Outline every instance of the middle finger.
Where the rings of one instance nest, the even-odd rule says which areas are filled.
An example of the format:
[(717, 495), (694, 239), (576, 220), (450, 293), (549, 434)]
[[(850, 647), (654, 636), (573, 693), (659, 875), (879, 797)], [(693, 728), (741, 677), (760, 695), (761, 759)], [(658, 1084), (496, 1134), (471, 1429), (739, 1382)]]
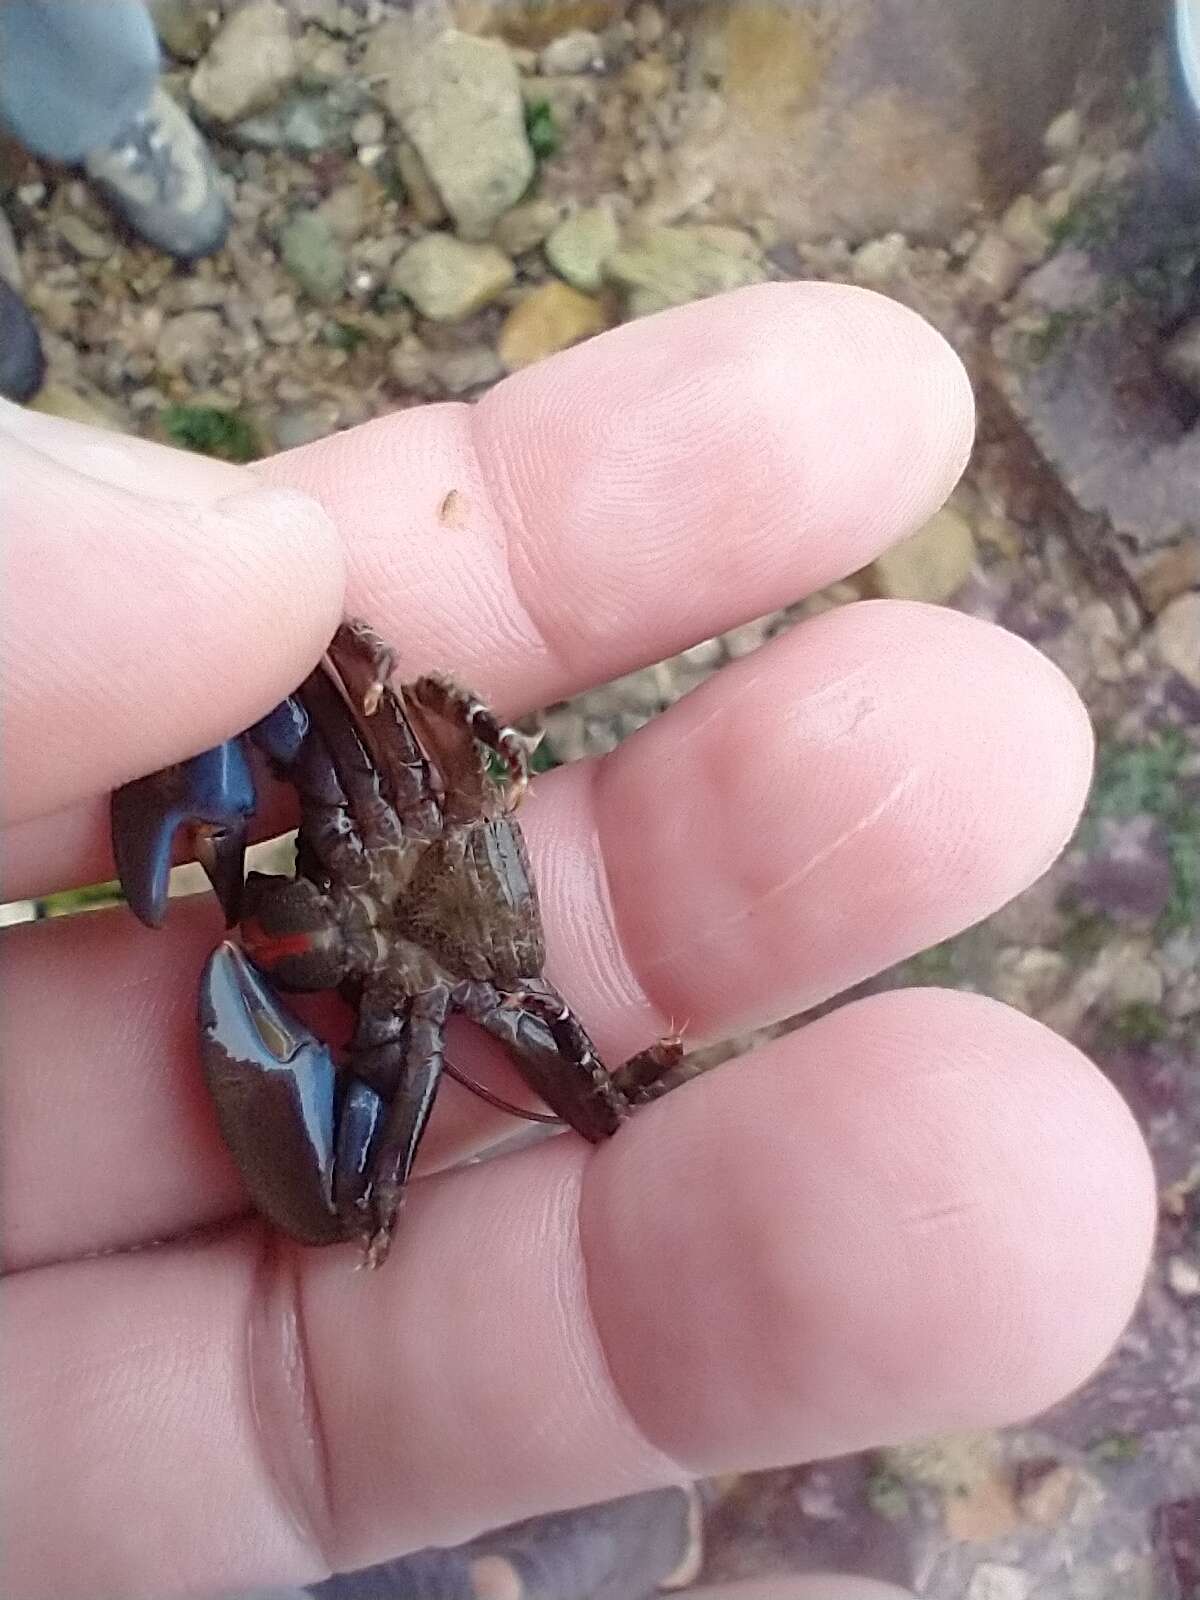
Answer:
[[(990, 913), (1043, 872), (1070, 835), (1089, 780), (1091, 734), (1082, 706), (1059, 671), (1015, 637), (951, 611), (887, 602), (853, 606), (815, 619), (724, 671), (603, 760), (581, 763), (541, 779), (525, 813), (551, 953), (548, 971), (613, 1062), (686, 1018), (693, 1043), (796, 1013)], [(195, 979), (219, 926), (212, 905), (176, 905), (168, 932), (153, 935), (103, 913), (11, 933), (5, 1127), (23, 1134), (2, 1165), (10, 1266), (171, 1234), (240, 1209), (245, 1200), (201, 1087), (193, 1034)], [(430, 1152), (494, 1130), (492, 1112), (470, 1112), (448, 1094)], [(46, 1059), (53, 1061), (53, 1097), (47, 1095)]]

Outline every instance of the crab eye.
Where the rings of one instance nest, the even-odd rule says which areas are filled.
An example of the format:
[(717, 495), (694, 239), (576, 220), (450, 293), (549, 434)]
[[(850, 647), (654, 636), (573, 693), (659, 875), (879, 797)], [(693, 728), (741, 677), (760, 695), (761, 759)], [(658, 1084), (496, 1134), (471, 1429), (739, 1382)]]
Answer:
[(330, 900), (310, 881), (252, 873), (246, 881), (244, 914), (241, 924), (242, 940), (246, 953), (258, 968), (287, 990), (314, 991), (337, 987), (346, 973), (345, 938)]

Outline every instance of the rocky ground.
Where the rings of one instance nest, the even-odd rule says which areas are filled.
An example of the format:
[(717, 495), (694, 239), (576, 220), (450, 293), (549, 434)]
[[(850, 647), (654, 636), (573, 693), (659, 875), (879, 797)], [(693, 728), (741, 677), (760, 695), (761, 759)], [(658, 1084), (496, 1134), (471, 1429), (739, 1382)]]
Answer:
[[(237, 218), (228, 248), (190, 274), (116, 235), (82, 183), (11, 152), (1, 162), (18, 249), (1, 272), (21, 273), (51, 359), (42, 408), (241, 459), (299, 444), (402, 406), (478, 394), (501, 376), (627, 318), (763, 278), (818, 277), (866, 284), (916, 306), (957, 345), (977, 382), (982, 428), (972, 467), (948, 506), (910, 540), (842, 585), (546, 713), (547, 748), (557, 762), (607, 749), (719, 667), (816, 611), (876, 593), (952, 604), (1020, 632), (1059, 663), (1087, 701), (1098, 731), (1101, 761), (1089, 811), (1072, 847), (1044, 881), (990, 921), (868, 986), (930, 981), (985, 991), (1035, 1014), (1091, 1051), (1130, 1100), (1155, 1149), (1163, 1194), (1160, 1251), (1140, 1317), (1101, 1377), (1032, 1427), (708, 1486), (708, 1577), (835, 1567), (897, 1580), (937, 1600), (1193, 1600), (1200, 1591), (1200, 542), (1191, 515), (1200, 395), (1196, 198), (1177, 174), (1178, 140), (1153, 63), (1083, 86), (1044, 130), (1021, 189), (984, 193), (967, 140), (936, 139), (953, 211), (920, 216), (903, 198), (886, 227), (876, 150), (861, 146), (872, 232), (820, 189), (749, 193), (740, 177), (747, 125), (762, 149), (821, 114), (821, 87), (845, 68), (837, 41), (813, 32), (803, 8), (627, 5), (599, 0), (403, 9), (373, 0), (250, 0), (240, 8), (163, 0), (155, 8), (171, 60), (168, 83), (211, 129)], [(795, 83), (812, 85), (813, 102), (797, 109)]]

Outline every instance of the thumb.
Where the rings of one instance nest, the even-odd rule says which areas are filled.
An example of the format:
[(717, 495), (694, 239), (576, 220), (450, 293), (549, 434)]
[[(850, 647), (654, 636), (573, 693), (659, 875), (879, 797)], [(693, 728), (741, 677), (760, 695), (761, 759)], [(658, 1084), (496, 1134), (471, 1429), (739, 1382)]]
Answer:
[(210, 746), (249, 725), (297, 685), (324, 650), (342, 610), (343, 556), (336, 529), (316, 502), (293, 490), (262, 487), (249, 472), (79, 426), (0, 407), (0, 526), (3, 530), (8, 612), (0, 653), (6, 768), (4, 823), (49, 813)]

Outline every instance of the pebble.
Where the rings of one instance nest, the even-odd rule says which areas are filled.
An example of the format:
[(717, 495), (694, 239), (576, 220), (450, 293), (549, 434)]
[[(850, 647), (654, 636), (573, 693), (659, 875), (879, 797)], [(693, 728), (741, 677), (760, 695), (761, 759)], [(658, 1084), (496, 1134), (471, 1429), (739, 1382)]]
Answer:
[(577, 29), (561, 35), (546, 46), (539, 57), (540, 72), (549, 76), (578, 74), (601, 69), (604, 65), (604, 51), (599, 35), (587, 30)]
[(437, 322), (456, 322), (466, 318), (498, 297), (514, 280), (513, 262), (493, 244), (465, 243), (445, 233), (435, 233), (424, 237), (408, 248), (394, 265), (389, 282), (409, 298), (423, 315)]
[(1191, 318), (1166, 342), (1161, 351), (1161, 360), (1166, 369), (1196, 395), (1200, 397), (1200, 318)]
[(996, 998), (1031, 1016), (1039, 1016), (1049, 1001), (1059, 992), (1070, 971), (1070, 964), (1066, 956), (1053, 949), (1040, 946), (1026, 947), (1012, 946), (998, 950), (993, 958), (993, 968), (989, 991)]
[(462, 239), (486, 240), (500, 216), (519, 201), (534, 177), (535, 163), (526, 132), (519, 74), (507, 46), (496, 40), (474, 38), (451, 29), (426, 40), (404, 18), (395, 18), (376, 31), (367, 52), (363, 70), (377, 79), (384, 104), (416, 148)]
[(190, 79), (191, 98), (204, 114), (216, 122), (230, 125), (273, 103), (296, 76), (298, 64), (285, 7), (276, 0), (251, 0), (227, 18)]
[(975, 542), (970, 524), (964, 515), (951, 505), (938, 512), (919, 530), (876, 558), (870, 569), (877, 593), (887, 597), (946, 604), (956, 595), (972, 572), (975, 560)]
[(530, 365), (602, 331), (608, 325), (604, 309), (598, 301), (564, 283), (551, 282), (536, 288), (510, 312), (501, 331), (498, 346), (500, 359), (507, 370), (513, 371)]
[(340, 298), (345, 289), (346, 260), (344, 251), (327, 219), (315, 212), (300, 212), (285, 225), (280, 235), (280, 256), (284, 265), (312, 300), (326, 305)]
[(34, 399), (28, 403), (30, 409), (49, 415), (112, 431), (123, 431), (122, 419), (106, 397), (99, 394), (87, 396), (63, 383), (51, 380), (43, 385)]
[(1166, 1265), (1166, 1275), (1169, 1286), (1179, 1298), (1192, 1299), (1200, 1296), (1200, 1267), (1188, 1258), (1177, 1254), (1168, 1258)]
[(619, 228), (610, 208), (603, 204), (582, 209), (558, 225), (545, 241), (545, 255), (552, 268), (568, 284), (585, 293), (595, 294), (602, 288), (606, 263), (620, 246)]
[(970, 253), (963, 270), (964, 281), (975, 291), (980, 301), (985, 304), (998, 304), (1009, 298), (1024, 274), (1026, 264), (1015, 245), (999, 231), (989, 230), (981, 238)]
[(114, 253), (115, 242), (111, 235), (99, 231), (78, 214), (67, 212), (58, 217), (56, 223), (57, 230), (61, 236), (81, 258), (97, 260), (107, 259)]
[(1030, 1579), (1017, 1568), (993, 1563), (985, 1563), (975, 1569), (966, 1593), (966, 1600), (1028, 1600)]
[(630, 308), (637, 315), (697, 300), (713, 294), (762, 281), (764, 274), (759, 263), (720, 249), (688, 228), (651, 227), (622, 247), (608, 260), (608, 277), (632, 292)]
[(167, 375), (191, 374), (211, 361), (220, 349), (225, 337), (224, 322), (219, 312), (212, 310), (195, 310), (165, 319), (156, 347), (156, 363), (160, 372)]
[(660, 43), (666, 31), (666, 21), (661, 11), (653, 4), (645, 3), (637, 6), (631, 19), (636, 43), (640, 49), (649, 50)]
[(426, 357), (428, 375), (441, 389), (450, 394), (459, 395), (489, 386), (503, 375), (504, 368), (499, 353), (489, 345), (479, 345), (463, 349), (444, 351), (428, 351)]
[(0, 211), (0, 279), (16, 290), (20, 291), (22, 281), (21, 262), (14, 235), (2, 211)]
[(1078, 110), (1072, 107), (1059, 114), (1048, 126), (1043, 137), (1043, 145), (1047, 154), (1053, 158), (1060, 159), (1070, 156), (1077, 150), (1082, 140), (1083, 128), (1082, 119)]
[(1049, 251), (1052, 240), (1043, 212), (1032, 195), (1024, 194), (1017, 197), (1004, 213), (1000, 224), (1001, 232), (1027, 265), (1033, 265), (1042, 260)]
[(494, 231), (495, 242), (510, 256), (524, 255), (543, 243), (558, 223), (562, 214), (562, 206), (547, 199), (535, 199), (516, 206), (499, 219)]
[(169, 53), (178, 61), (195, 62), (204, 52), (212, 36), (211, 12), (207, 6), (197, 4), (195, 0), (150, 0), (149, 8), (158, 37)]
[(366, 111), (357, 117), (351, 127), (351, 137), (357, 148), (368, 147), (380, 144), (384, 141), (386, 133), (386, 125), (384, 117), (378, 111)]
[(1041, 1528), (1054, 1529), (1063, 1523), (1078, 1500), (1081, 1487), (1081, 1476), (1077, 1469), (1064, 1464), (1054, 1464), (1030, 1477), (1023, 1483), (1018, 1499), (1019, 1510), (1026, 1520)]
[(400, 140), (395, 148), (393, 160), (409, 205), (417, 222), (428, 228), (434, 227), (446, 220), (446, 209), (438, 192), (433, 185), (417, 150), (408, 140)]
[(1194, 689), (1200, 692), (1200, 592), (1190, 592), (1175, 598), (1160, 613), (1154, 625), (1153, 638), (1160, 658)]
[(852, 259), (852, 269), (856, 281), (867, 285), (887, 283), (895, 277), (904, 265), (909, 253), (908, 241), (902, 233), (892, 232), (880, 238), (867, 242), (854, 252)]
[(1180, 543), (1160, 554), (1138, 574), (1137, 581), (1141, 596), (1152, 613), (1159, 613), (1171, 600), (1193, 588), (1200, 589), (1200, 535), (1192, 535), (1182, 539)]

